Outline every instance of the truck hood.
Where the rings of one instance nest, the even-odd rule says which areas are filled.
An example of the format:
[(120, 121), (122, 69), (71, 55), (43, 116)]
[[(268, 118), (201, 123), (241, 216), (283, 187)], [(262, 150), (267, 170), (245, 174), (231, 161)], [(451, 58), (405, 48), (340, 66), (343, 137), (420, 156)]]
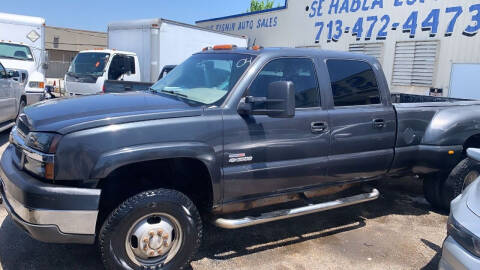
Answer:
[(0, 62), (2, 63), (5, 68), (9, 69), (22, 70), (26, 70), (30, 73), (31, 73), (37, 69), (36, 67), (36, 63), (33, 61), (16, 60), (12, 59), (0, 58)]
[(468, 187), (466, 191), (467, 195), (467, 204), (468, 208), (478, 216), (480, 217), (480, 178), (477, 179), (477, 180)]
[(202, 114), (203, 107), (193, 107), (184, 102), (173, 97), (169, 97), (143, 92), (132, 92), (128, 93), (95, 95), (81, 97), (56, 99), (40, 102), (34, 105), (25, 108), (25, 115), (21, 116), (23, 122), (27, 124), (28, 128), (33, 131), (48, 132), (56, 132), (62, 134), (103, 126), (123, 123), (170, 118), (187, 117), (198, 116)]

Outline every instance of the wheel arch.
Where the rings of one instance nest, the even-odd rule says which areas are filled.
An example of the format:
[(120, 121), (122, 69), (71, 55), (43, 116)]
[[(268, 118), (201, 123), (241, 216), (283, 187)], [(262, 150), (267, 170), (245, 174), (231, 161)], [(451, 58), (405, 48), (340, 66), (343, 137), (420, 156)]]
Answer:
[[(220, 177), (211, 174), (220, 174), (215, 171), (213, 155), (206, 153), (202, 155), (186, 155), (193, 152), (194, 146), (190, 150), (177, 148), (175, 152), (178, 155), (168, 155), (159, 151), (155, 152), (158, 148), (146, 147), (129, 152), (125, 149), (105, 156), (102, 161), (97, 164), (96, 176), (101, 176), (97, 186), (101, 191), (99, 214), (97, 221), (97, 231), (113, 210), (125, 200), (142, 192), (161, 188), (175, 190), (184, 194), (192, 200), (201, 213), (209, 213), (212, 209), (221, 205), (221, 191), (219, 181)], [(115, 164), (106, 169), (102, 168), (109, 164)]]
[(480, 133), (479, 133), (471, 136), (466, 139), (463, 145), (464, 153), (465, 155), (468, 148), (480, 148)]

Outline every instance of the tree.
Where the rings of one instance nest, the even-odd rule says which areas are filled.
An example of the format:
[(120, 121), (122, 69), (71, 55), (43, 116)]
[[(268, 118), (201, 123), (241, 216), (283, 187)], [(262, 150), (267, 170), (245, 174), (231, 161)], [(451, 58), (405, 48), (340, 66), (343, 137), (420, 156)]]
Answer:
[(274, 2), (274, 0), (251, 0), (250, 10), (249, 8), (247, 11), (248, 12), (252, 12), (264, 10), (273, 8)]

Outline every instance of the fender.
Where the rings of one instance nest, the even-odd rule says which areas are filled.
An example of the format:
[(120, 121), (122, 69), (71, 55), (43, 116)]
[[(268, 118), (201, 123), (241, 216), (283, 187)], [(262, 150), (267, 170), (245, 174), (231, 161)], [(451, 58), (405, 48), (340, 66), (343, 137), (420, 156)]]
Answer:
[(476, 134), (480, 134), (480, 106), (469, 106), (467, 111), (464, 106), (458, 106), (439, 111), (432, 120), (426, 131), (421, 144), (430, 145), (437, 145), (441, 146), (454, 145), (463, 145), (467, 139)]
[(191, 158), (199, 160), (205, 164), (211, 177), (213, 192), (213, 203), (220, 202), (221, 198), (221, 173), (215, 155), (214, 149), (210, 146), (206, 144), (198, 142), (173, 142), (171, 143), (166, 143), (150, 144), (128, 147), (102, 154), (97, 161), (90, 175), (92, 179), (99, 179), (107, 177), (110, 173), (117, 169), (126, 165), (142, 162), (149, 161), (172, 158)]

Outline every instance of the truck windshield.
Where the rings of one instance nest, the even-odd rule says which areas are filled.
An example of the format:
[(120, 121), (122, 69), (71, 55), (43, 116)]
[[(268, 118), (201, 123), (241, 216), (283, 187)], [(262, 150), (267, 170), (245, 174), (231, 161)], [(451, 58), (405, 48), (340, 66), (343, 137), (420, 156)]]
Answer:
[(98, 77), (103, 75), (105, 68), (106, 64), (107, 64), (110, 57), (110, 53), (97, 53), (94, 52), (90, 53), (79, 53), (75, 58), (71, 64), (68, 71), (69, 75), (78, 76), (86, 75)]
[(0, 43), (0, 58), (13, 59), (28, 61), (33, 61), (33, 56), (29, 47), (23, 45), (4, 43)]
[(253, 61), (256, 56), (243, 54), (200, 54), (194, 55), (178, 66), (169, 73), (162, 79), (152, 86), (151, 90), (162, 94), (174, 96), (201, 104), (206, 105), (220, 105), (237, 82)]

